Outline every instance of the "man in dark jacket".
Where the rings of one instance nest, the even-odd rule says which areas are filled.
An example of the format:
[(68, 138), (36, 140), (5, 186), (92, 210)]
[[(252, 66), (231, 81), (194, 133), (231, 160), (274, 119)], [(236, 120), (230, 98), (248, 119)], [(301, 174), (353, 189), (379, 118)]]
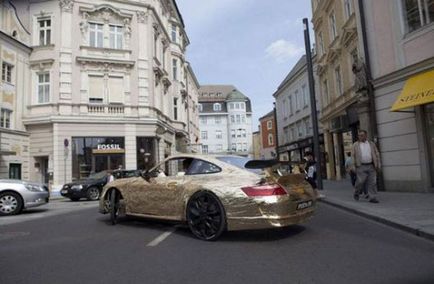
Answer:
[(306, 160), (306, 164), (305, 169), (306, 179), (312, 187), (314, 190), (315, 194), (317, 198), (323, 198), (326, 196), (318, 192), (316, 180), (317, 180), (317, 170), (316, 163), (314, 159), (313, 153), (309, 151), (307, 151), (306, 153), (305, 151), (304, 159)]

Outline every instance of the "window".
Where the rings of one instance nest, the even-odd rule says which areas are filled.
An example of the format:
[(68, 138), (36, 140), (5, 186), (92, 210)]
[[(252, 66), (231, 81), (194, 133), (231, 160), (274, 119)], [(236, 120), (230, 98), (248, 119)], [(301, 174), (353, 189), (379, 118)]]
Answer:
[(308, 94), (306, 85), (303, 85), (302, 88), (303, 104), (304, 108), (308, 107), (309, 103), (309, 92)]
[(208, 139), (208, 135), (207, 131), (201, 131), (201, 139), (206, 140)]
[(241, 123), (241, 115), (237, 114), (236, 117), (236, 123), (239, 124)]
[(323, 91), (324, 105), (327, 105), (329, 102), (328, 84), (328, 83), (327, 79), (323, 81)]
[(234, 104), (232, 103), (230, 103), (229, 106), (232, 111), (234, 108)]
[(288, 109), (289, 115), (292, 115), (293, 113), (292, 96), (289, 96), (288, 99)]
[(272, 134), (268, 134), (268, 145), (270, 145), (270, 146), (274, 144), (273, 137), (273, 135)]
[(245, 139), (246, 135), (246, 130), (244, 129), (242, 129), (242, 137), (244, 137)]
[(105, 91), (104, 82), (104, 77), (100, 76), (89, 76), (89, 88), (88, 93), (89, 99), (89, 103), (97, 103), (102, 104), (104, 101), (104, 95)]
[(234, 143), (231, 144), (231, 149), (232, 151), (236, 151), (236, 144)]
[(237, 149), (236, 147), (237, 152), (241, 152), (242, 150), (242, 143), (237, 143)]
[(108, 79), (108, 85), (107, 83), (108, 88), (109, 100), (110, 103), (123, 103), (124, 101), (124, 79), (125, 78), (121, 77), (110, 76)]
[(173, 59), (172, 63), (173, 67), (172, 65), (173, 71), (173, 80), (175, 80), (176, 82), (178, 75), (177, 77), (178, 70), (177, 63), (177, 59)]
[(223, 150), (223, 145), (221, 144), (217, 144), (216, 147), (216, 152), (222, 152)]
[(299, 138), (304, 136), (302, 123), (300, 121), (296, 123), (297, 130), (298, 134), (297, 134)]
[(236, 132), (233, 128), (231, 131), (231, 137), (234, 138), (236, 137)]
[(403, 15), (406, 28), (406, 33), (409, 33), (421, 28), (422, 27), (431, 23), (434, 21), (434, 0), (402, 0)]
[(207, 118), (205, 117), (201, 117), (200, 119), (200, 123), (206, 125), (207, 123)]
[(243, 111), (245, 108), (245, 103), (240, 103), (240, 106)]
[(290, 140), (289, 135), (289, 131), (288, 127), (285, 127), (284, 130), (284, 143), (288, 143)]
[(215, 119), (215, 124), (221, 124), (222, 121), (220, 116), (216, 116)]
[(352, 0), (344, 0), (344, 6), (345, 14), (347, 19), (353, 14), (352, 5)]
[(247, 152), (247, 143), (243, 143), (243, 152)]
[(324, 46), (324, 42), (322, 32), (320, 32), (318, 37), (319, 45), (319, 55), (322, 56), (325, 52)]
[(237, 129), (237, 138), (241, 138), (241, 129)]
[(246, 117), (243, 113), (243, 115), (241, 115), (241, 119), (242, 123), (245, 123), (246, 121)]
[(91, 23), (89, 23), (89, 30), (90, 46), (95, 47), (102, 48), (103, 46), (103, 41), (104, 35), (103, 28), (103, 24)]
[(178, 120), (178, 98), (173, 98), (173, 110), (174, 120)]
[(9, 83), (12, 83), (12, 73), (13, 65), (9, 64), (5, 62), (3, 62), (2, 65), (2, 80)]
[(198, 104), (198, 111), (201, 112), (203, 111), (203, 105), (202, 104)]
[(296, 90), (294, 94), (295, 99), (295, 103), (296, 111), (299, 111), (301, 108), (302, 100), (298, 90)]
[(37, 87), (38, 97), (38, 103), (48, 103), (50, 99), (50, 77), (49, 73), (40, 73), (37, 75), (38, 79)]
[(176, 25), (172, 24), (171, 29), (172, 27), (171, 32), (171, 40), (176, 43), (177, 41), (177, 30)]
[(217, 130), (216, 129), (215, 134), (216, 139), (222, 139), (222, 131), (221, 130)]
[(312, 133), (312, 127), (310, 123), (310, 118), (307, 118), (304, 120), (306, 132), (306, 135), (311, 135)]
[(231, 123), (235, 123), (235, 116), (233, 115), (230, 116), (231, 122)]
[(40, 19), (38, 20), (39, 36), (39, 45), (43, 46), (46, 45), (50, 45), (51, 43), (51, 19)]
[(123, 28), (120, 26), (118, 26), (110, 25), (110, 48), (115, 49), (122, 49), (123, 47)]
[(342, 95), (343, 93), (342, 80), (341, 75), (340, 68), (338, 65), (335, 69), (335, 73), (336, 87), (336, 92), (338, 95)]
[(213, 110), (216, 111), (221, 111), (222, 107), (221, 109), (221, 104), (219, 103), (215, 103), (213, 106)]
[(286, 119), (288, 116), (287, 107), (287, 103), (286, 99), (283, 99), (282, 103), (282, 107), (283, 117)]
[(331, 40), (333, 41), (337, 36), (336, 19), (334, 11), (330, 14), (329, 18), (330, 28), (330, 32)]
[(204, 154), (208, 154), (208, 145), (202, 145), (202, 153)]
[(268, 121), (267, 122), (267, 130), (271, 130), (272, 128), (272, 121), (270, 120)]
[(238, 109), (236, 110), (240, 109), (240, 104), (238, 103), (235, 104), (235, 109)]
[(0, 121), (0, 127), (5, 128), (11, 128), (11, 117), (12, 111), (7, 109), (3, 109), (2, 107), (1, 111), (0, 116), (1, 114)]

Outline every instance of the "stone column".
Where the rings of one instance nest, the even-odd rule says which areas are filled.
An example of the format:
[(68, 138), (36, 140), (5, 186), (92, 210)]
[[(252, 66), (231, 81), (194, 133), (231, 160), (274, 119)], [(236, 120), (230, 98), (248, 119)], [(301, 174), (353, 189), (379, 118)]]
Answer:
[(333, 143), (332, 135), (329, 130), (324, 130), (324, 145), (328, 158), (328, 160), (326, 164), (327, 178), (333, 180), (336, 178), (335, 173), (335, 168)]
[[(150, 82), (154, 82), (149, 77), (153, 75), (152, 66), (152, 56), (149, 50), (149, 43), (151, 38), (149, 30), (148, 17), (148, 11), (136, 11), (137, 23), (137, 29), (138, 51), (137, 65), (138, 87), (138, 106), (147, 106), (152, 105), (152, 98), (150, 98), (150, 94), (151, 90)], [(143, 108), (139, 108), (139, 115), (146, 115), (149, 113)]]
[(74, 1), (72, 0), (60, 0), (59, 4), (61, 12), (60, 21), (60, 29), (61, 39), (60, 46), (59, 69), (59, 101), (66, 101), (70, 102), (72, 98), (72, 40), (74, 39), (74, 35), (72, 32), (72, 24), (73, 26), (72, 16)]

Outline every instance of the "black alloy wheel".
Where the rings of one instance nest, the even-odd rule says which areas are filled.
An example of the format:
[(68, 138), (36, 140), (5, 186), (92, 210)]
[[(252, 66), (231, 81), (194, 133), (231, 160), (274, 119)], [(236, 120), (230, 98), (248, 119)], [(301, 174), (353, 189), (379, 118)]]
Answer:
[(212, 193), (204, 191), (200, 191), (193, 195), (188, 202), (187, 206), (186, 215), (189, 228), (196, 237), (202, 240), (211, 241), (216, 240), (223, 232), (226, 228), (225, 210), (219, 199)]
[(120, 196), (119, 192), (115, 189), (113, 189), (110, 191), (109, 200), (110, 220), (112, 225), (114, 225), (118, 222), (117, 221), (119, 214), (119, 210), (120, 204), (119, 199), (120, 201)]
[(90, 201), (95, 201), (99, 199), (100, 197), (100, 191), (97, 187), (93, 186), (87, 190), (87, 199)]
[(22, 211), (23, 207), (23, 203), (22, 199), (20, 195), (14, 192), (2, 192), (4, 193), (0, 193), (0, 216), (14, 215), (18, 214)]

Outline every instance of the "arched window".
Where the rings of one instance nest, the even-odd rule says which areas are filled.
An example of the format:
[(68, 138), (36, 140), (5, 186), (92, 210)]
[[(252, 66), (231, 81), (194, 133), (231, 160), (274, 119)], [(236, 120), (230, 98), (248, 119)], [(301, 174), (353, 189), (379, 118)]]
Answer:
[(215, 103), (213, 106), (213, 110), (216, 111), (221, 111), (221, 104), (219, 103)]

